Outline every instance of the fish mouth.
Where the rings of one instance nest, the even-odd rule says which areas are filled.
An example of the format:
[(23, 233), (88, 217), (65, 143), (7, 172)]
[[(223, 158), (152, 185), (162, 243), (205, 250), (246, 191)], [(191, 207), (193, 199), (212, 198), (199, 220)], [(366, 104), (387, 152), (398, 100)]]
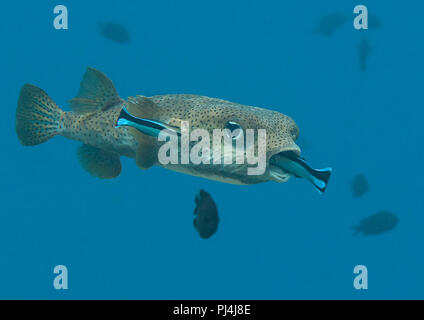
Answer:
[(289, 155), (293, 156), (300, 156), (301, 152), (299, 147), (295, 144), (294, 146), (288, 147), (273, 153), (269, 158), (268, 162), (269, 174), (271, 180), (275, 181), (280, 183), (287, 182), (293, 174), (290, 173), (283, 169), (279, 164), (279, 158)]

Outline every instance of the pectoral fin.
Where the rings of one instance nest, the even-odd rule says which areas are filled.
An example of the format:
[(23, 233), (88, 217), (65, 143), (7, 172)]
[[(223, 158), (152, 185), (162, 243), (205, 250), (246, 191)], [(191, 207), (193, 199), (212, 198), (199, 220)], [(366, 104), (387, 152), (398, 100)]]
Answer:
[(158, 147), (157, 140), (154, 138), (143, 134), (134, 129), (136, 138), (138, 142), (138, 146), (136, 154), (136, 162), (137, 166), (141, 169), (148, 169), (157, 163), (158, 155)]
[(135, 117), (144, 118), (151, 118), (151, 119), (155, 118), (156, 114), (158, 111), (158, 106), (154, 103), (152, 99), (139, 95), (135, 96), (137, 97), (128, 97), (127, 109), (130, 114)]
[(94, 176), (103, 179), (111, 179), (116, 177), (120, 175), (121, 169), (121, 165), (120, 158), (118, 154), (106, 151), (84, 144), (78, 148), (77, 153), (79, 161), (82, 167), (88, 172)]

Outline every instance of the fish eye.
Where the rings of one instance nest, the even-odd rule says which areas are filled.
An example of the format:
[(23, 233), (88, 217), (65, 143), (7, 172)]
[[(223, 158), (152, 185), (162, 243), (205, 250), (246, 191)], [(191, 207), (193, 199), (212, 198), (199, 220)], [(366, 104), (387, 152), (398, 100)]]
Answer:
[(240, 138), (238, 137), (242, 136), (242, 128), (237, 122), (233, 121), (228, 121), (226, 124), (224, 129), (226, 129), (226, 134), (234, 140)]

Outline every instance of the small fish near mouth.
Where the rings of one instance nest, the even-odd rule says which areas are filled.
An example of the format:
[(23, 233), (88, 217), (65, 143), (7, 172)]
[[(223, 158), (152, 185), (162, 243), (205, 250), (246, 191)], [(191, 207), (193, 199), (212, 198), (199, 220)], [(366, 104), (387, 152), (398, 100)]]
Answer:
[(270, 170), (272, 175), (276, 176), (282, 180), (282, 182), (286, 181), (291, 174), (298, 178), (305, 178), (313, 184), (320, 194), (324, 193), (327, 187), (328, 183), (332, 170), (332, 168), (316, 169), (311, 168), (306, 162), (304, 158), (300, 157), (299, 155), (292, 151), (284, 151), (274, 155), (270, 159)]

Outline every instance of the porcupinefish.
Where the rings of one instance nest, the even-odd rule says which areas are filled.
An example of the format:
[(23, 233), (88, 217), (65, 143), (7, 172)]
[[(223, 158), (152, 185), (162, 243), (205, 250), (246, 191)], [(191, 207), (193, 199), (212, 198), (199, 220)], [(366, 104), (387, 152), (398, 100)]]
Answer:
[[(268, 181), (285, 182), (292, 176), (305, 178), (311, 181), (320, 192), (324, 192), (332, 169), (316, 170), (309, 167), (300, 155), (300, 149), (295, 142), (299, 134), (299, 130), (293, 119), (279, 112), (198, 95), (178, 94), (130, 97), (126, 100), (120, 98), (111, 80), (98, 70), (87, 68), (76, 97), (69, 101), (72, 111), (66, 112), (61, 110), (43, 90), (31, 84), (26, 84), (22, 87), (18, 101), (16, 113), (16, 132), (21, 144), (28, 146), (40, 144), (57, 135), (83, 142), (76, 153), (83, 168), (94, 176), (105, 179), (116, 178), (121, 172), (121, 156), (134, 157), (139, 168), (147, 169), (155, 165), (183, 173), (234, 184), (254, 184)], [(266, 145), (261, 147), (265, 149), (266, 168), (261, 175), (247, 175), (248, 163), (240, 164), (172, 164), (164, 165), (158, 161), (158, 152), (162, 144), (157, 138), (159, 133), (164, 130), (179, 132), (186, 121), (191, 128), (202, 129), (212, 134), (212, 130), (229, 128), (231, 140), (237, 140), (240, 134), (232, 135), (246, 128), (266, 130)]]

